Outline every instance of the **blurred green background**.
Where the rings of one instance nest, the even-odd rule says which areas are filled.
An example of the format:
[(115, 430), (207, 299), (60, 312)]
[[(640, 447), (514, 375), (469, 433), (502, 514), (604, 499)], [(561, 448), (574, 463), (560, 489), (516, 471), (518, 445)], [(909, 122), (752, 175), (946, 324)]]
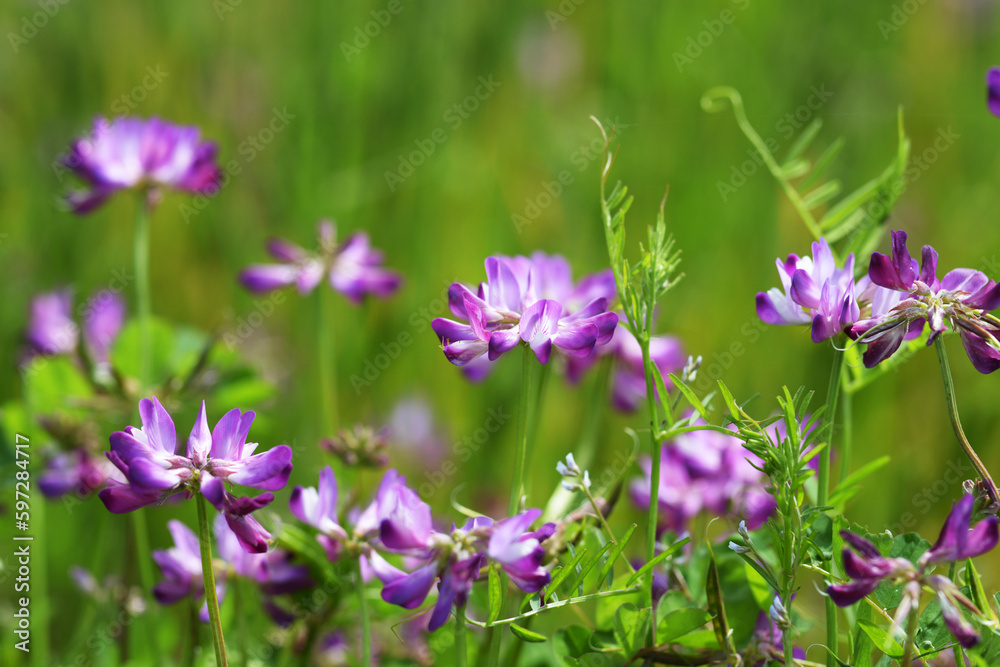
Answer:
[[(579, 276), (607, 265), (598, 204), (597, 132), (588, 115), (619, 126), (621, 146), (614, 172), (637, 197), (628, 220), (633, 244), (651, 220), (668, 183), (667, 219), (683, 253), (684, 280), (659, 310), (661, 330), (681, 336), (690, 352), (725, 366), (722, 376), (738, 398), (760, 393), (757, 409), (766, 414), (782, 384), (825, 390), (831, 349), (811, 344), (805, 329), (767, 327), (755, 336), (754, 293), (777, 284), (774, 257), (808, 253), (809, 236), (771, 177), (759, 169), (725, 198), (719, 189), (750, 156), (731, 113), (705, 114), (698, 103), (705, 89), (725, 83), (740, 89), (755, 128), (785, 151), (794, 140), (787, 114), (824, 118), (819, 145), (844, 135), (847, 143), (833, 170), (849, 190), (879, 173), (895, 153), (896, 108), (903, 107), (914, 158), (930, 149), (941, 131), (958, 137), (910, 182), (889, 226), (908, 230), (912, 248), (929, 242), (940, 251), (942, 270), (965, 265), (1000, 278), (1000, 122), (984, 108), (984, 74), (1000, 61), (996, 4), (979, 0), (823, 3), (737, 1), (600, 3), (596, 0), (488, 3), (451, 2), (256, 3), (235, 1), (150, 3), (39, 3), (16, 0), (0, 7), (0, 261), (0, 365), (0, 400), (18, 396), (17, 364), (30, 296), (69, 283), (81, 299), (131, 267), (133, 200), (121, 195), (82, 219), (60, 210), (59, 197), (75, 183), (53, 161), (97, 117), (131, 113), (197, 125), (220, 146), (220, 162), (238, 167), (216, 197), (201, 201), (169, 193), (155, 214), (152, 230), (153, 313), (209, 331), (231, 333), (260, 306), (234, 280), (241, 267), (264, 259), (263, 241), (272, 234), (312, 247), (319, 218), (336, 218), (340, 233), (365, 229), (407, 281), (395, 299), (356, 307), (334, 298), (341, 423), (383, 423), (398, 399), (415, 395), (429, 399), (449, 444), (476, 431), (497, 405), (514, 413), (519, 383), (518, 363), (507, 361), (485, 382), (471, 386), (444, 358), (426, 323), (447, 283), (482, 281), (485, 256), (542, 250), (567, 256)], [(960, 488), (954, 485), (925, 505), (913, 499), (961, 455), (948, 424), (935, 354), (927, 351), (858, 397), (854, 406), (858, 465), (888, 452), (894, 459), (852, 504), (852, 518), (880, 530), (912, 512), (931, 540)], [(251, 435), (266, 446), (284, 442), (296, 445), (294, 483), (314, 483), (319, 466), (314, 301), (290, 294), (239, 347), (280, 387), (276, 399), (253, 408), (263, 416)], [(557, 481), (553, 466), (577, 442), (585, 394), (553, 376), (531, 471), (530, 498), (541, 504)], [(461, 477), (463, 504), (486, 508), (505, 500), (515, 431), (513, 419), (430, 500), (442, 510)], [(966, 430), (989, 467), (1000, 471), (997, 377), (978, 376), (952, 339), (952, 359)], [(53, 555), (52, 586), (60, 595), (73, 595), (65, 571), (87, 526), (53, 503), (45, 530)], [(405, 331), (414, 339), (370, 385), (356, 391), (351, 379)], [(400, 184), (386, 179), (440, 127), (445, 137)], [(643, 422), (637, 416), (611, 419), (601, 435), (606, 459), (628, 444), (621, 427)], [(562, 171), (572, 179), (547, 207), (530, 207)], [(154, 548), (169, 543), (163, 523), (152, 519)], [(815, 89), (829, 93), (818, 111), (806, 107)], [(263, 132), (277, 112), (289, 119), (277, 133)], [(725, 352), (737, 341), (746, 351), (725, 364)], [(233, 406), (208, 406), (212, 421)], [(422, 468), (410, 462), (411, 479), (423, 481)], [(514, 214), (534, 219), (518, 230)], [(481, 79), (499, 84), (487, 95)]]

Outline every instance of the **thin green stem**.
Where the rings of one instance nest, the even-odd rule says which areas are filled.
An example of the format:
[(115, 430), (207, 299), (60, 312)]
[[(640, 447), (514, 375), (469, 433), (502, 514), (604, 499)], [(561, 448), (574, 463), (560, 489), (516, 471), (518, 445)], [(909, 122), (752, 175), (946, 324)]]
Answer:
[(321, 288), (317, 297), (318, 301), (317, 326), (317, 338), (320, 390), (320, 406), (321, 422), (325, 437), (333, 437), (339, 421), (338, 408), (338, 396), (335, 377), (336, 371), (336, 354), (333, 348), (334, 336), (330, 314), (332, 306), (329, 302), (330, 298), (329, 290)]
[(234, 578), (232, 582), (234, 602), (237, 619), (237, 630), (240, 644), (241, 664), (244, 667), (248, 664), (248, 638), (245, 608), (243, 604), (242, 595), (242, 591), (243, 585), (239, 578)]
[(360, 559), (357, 559), (355, 567), (356, 589), (357, 591), (362, 634), (362, 660), (361, 664), (365, 667), (370, 667), (371, 663), (371, 638), (370, 619), (367, 601), (365, 594), (365, 588), (360, 568)]
[(185, 657), (183, 663), (189, 667), (193, 667), (195, 663), (196, 648), (199, 642), (199, 632), (200, 624), (198, 604), (191, 597), (189, 607), (188, 629), (189, 631), (188, 643), (184, 652)]
[(974, 466), (986, 491), (993, 503), (999, 503), (997, 488), (985, 466), (967, 439), (961, 424), (952, 376), (943, 338), (939, 336), (935, 343), (943, 380), (946, 400), (953, 429), (963, 450)]
[(466, 667), (468, 658), (467, 656), (466, 635), (466, 619), (465, 606), (464, 604), (457, 607), (456, 612), (455, 641), (458, 664), (459, 667)]
[(539, 365), (531, 348), (526, 345), (523, 348), (522, 383), (517, 425), (517, 439), (513, 474), (508, 511), (508, 515), (512, 516), (518, 512), (523, 492), (523, 483), (525, 466), (529, 447), (529, 435), (533, 405), (533, 399), (537, 392), (537, 384), (539, 373)]
[(499, 619), (491, 623), (486, 623), (467, 618), (468, 623), (484, 628), (493, 628), (517, 622), (524, 619), (562, 607), (566, 607), (591, 601), (606, 598), (640, 593), (640, 587), (636, 586), (631, 588), (617, 589), (578, 596), (548, 603), (544, 606), (507, 618)]
[[(652, 362), (649, 349), (649, 335), (640, 335), (639, 339), (645, 375), (648, 416), (650, 420), (651, 477), (650, 484), (650, 495), (647, 516), (647, 529), (646, 562), (651, 561), (655, 556), (658, 520), (658, 494), (660, 482), (661, 448), (657, 438), (658, 428), (657, 429), (658, 418), (655, 387), (652, 368)], [(644, 594), (644, 605), (652, 608), (653, 601), (652, 590), (654, 578), (652, 568), (648, 574)], [(651, 623), (652, 645), (656, 645), (656, 623)]]
[(803, 199), (785, 176), (783, 171), (764, 141), (748, 121), (740, 93), (733, 88), (724, 86), (711, 89), (704, 94), (701, 101), (702, 108), (711, 113), (715, 113), (723, 109), (720, 99), (729, 99), (737, 123), (743, 133), (756, 149), (772, 174), (781, 186), (815, 240), (819, 241), (822, 236), (822, 231)]
[(900, 667), (911, 667), (912, 663), (915, 646), (915, 638), (918, 627), (919, 619), (919, 615), (916, 609), (912, 609), (908, 619), (903, 660)]
[(149, 233), (150, 213), (148, 201), (148, 191), (142, 189), (138, 195), (134, 227), (133, 244), (134, 266), (136, 282), (137, 306), (137, 314), (140, 338), (140, 363), (139, 392), (142, 397), (151, 385), (151, 307), (149, 265)]
[[(213, 636), (217, 667), (227, 667), (228, 663), (220, 616), (215, 580), (210, 527), (207, 517), (205, 497), (200, 493), (196, 493), (199, 528), (199, 535), (205, 594)], [(243, 613), (240, 609), (236, 613)]]
[[(837, 407), (845, 356), (843, 350), (835, 344), (834, 358), (828, 386), (826, 410), (827, 431), (828, 435), (826, 448), (819, 454), (817, 504), (824, 507), (829, 501), (830, 473), (832, 454), (832, 445), (836, 428)], [(826, 660), (827, 667), (838, 667), (837, 657), (839, 641), (838, 616), (838, 609), (831, 597), (827, 596), (825, 602), (827, 645), (829, 649)], [(836, 568), (836, 563), (832, 562), (829, 567)]]

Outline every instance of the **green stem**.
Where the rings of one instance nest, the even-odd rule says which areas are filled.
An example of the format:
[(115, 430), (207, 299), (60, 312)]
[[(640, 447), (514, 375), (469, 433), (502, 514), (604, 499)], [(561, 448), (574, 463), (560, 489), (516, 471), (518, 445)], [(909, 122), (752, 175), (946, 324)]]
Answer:
[(320, 380), (320, 413), (325, 437), (334, 437), (338, 422), (338, 396), (335, 378), (336, 368), (336, 356), (333, 348), (334, 336), (330, 321), (329, 290), (320, 288), (318, 296), (317, 333), (318, 356)]
[[(210, 528), (209, 522), (207, 518), (205, 497), (200, 493), (196, 493), (199, 528), (199, 536), (206, 602), (208, 607), (217, 667), (227, 667), (228, 664), (224, 639), (222, 629), (215, 581)], [(241, 609), (236, 613), (242, 613)]]
[(365, 588), (360, 569), (360, 559), (357, 559), (355, 567), (356, 587), (358, 598), (362, 635), (362, 660), (361, 664), (365, 667), (370, 667), (371, 663), (371, 637), (369, 612), (367, 602), (365, 595)]
[(773, 176), (779, 183), (814, 238), (818, 241), (822, 238), (822, 231), (802, 198), (785, 176), (781, 167), (777, 162), (763, 140), (747, 119), (741, 96), (735, 89), (726, 86), (709, 89), (702, 98), (701, 105), (706, 112), (715, 113), (721, 111), (724, 106), (719, 102), (723, 98), (729, 99), (737, 124), (759, 153)]
[(246, 616), (244, 609), (241, 590), (242, 588), (242, 583), (239, 578), (234, 577), (232, 582), (234, 602), (237, 619), (237, 630), (240, 642), (241, 656), (241, 666), (246, 667), (248, 663), (248, 638)]
[(539, 375), (539, 365), (531, 348), (526, 345), (523, 348), (522, 383), (517, 425), (517, 439), (513, 474), (508, 511), (508, 516), (513, 516), (518, 512), (523, 492), (523, 482), (525, 466), (529, 448), (529, 433), (532, 420), (533, 398), (537, 398), (537, 386)]
[(466, 667), (468, 658), (467, 656), (466, 635), (466, 620), (465, 605), (459, 605), (456, 610), (455, 642), (458, 662), (458, 667)]
[(137, 314), (140, 338), (140, 361), (139, 394), (144, 397), (146, 391), (151, 385), (151, 307), (149, 265), (149, 224), (150, 220), (148, 199), (149, 193), (144, 189), (139, 192), (134, 226), (133, 247), (137, 302)]
[[(654, 559), (656, 546), (658, 519), (658, 494), (660, 481), (661, 449), (657, 437), (658, 430), (657, 425), (658, 419), (655, 384), (653, 377), (652, 364), (649, 348), (649, 334), (639, 336), (645, 375), (648, 414), (650, 421), (651, 476), (650, 485), (650, 496), (647, 517), (646, 563)], [(645, 606), (652, 608), (653, 599), (652, 592), (654, 577), (652, 568), (648, 574), (644, 594)], [(651, 623), (652, 645), (656, 646), (656, 623)]]
[[(826, 418), (828, 431), (827, 444), (823, 452), (819, 454), (817, 505), (822, 506), (828, 505), (829, 500), (830, 471), (838, 401), (845, 355), (842, 349), (835, 345), (834, 359), (829, 381), (827, 396)], [(837, 657), (839, 640), (838, 619), (838, 608), (828, 595), (825, 600), (826, 626), (826, 639), (829, 650), (826, 660), (827, 667), (838, 667)], [(830, 562), (831, 569), (836, 566), (835, 562)]]
[(987, 493), (993, 503), (999, 503), (997, 488), (985, 466), (980, 459), (965, 435), (960, 420), (954, 386), (943, 338), (939, 335), (935, 343), (943, 380), (946, 400), (953, 429), (963, 450), (974, 466)]
[(919, 615), (916, 608), (910, 611), (907, 625), (906, 644), (901, 667), (911, 667), (915, 645), (915, 637), (918, 627)]

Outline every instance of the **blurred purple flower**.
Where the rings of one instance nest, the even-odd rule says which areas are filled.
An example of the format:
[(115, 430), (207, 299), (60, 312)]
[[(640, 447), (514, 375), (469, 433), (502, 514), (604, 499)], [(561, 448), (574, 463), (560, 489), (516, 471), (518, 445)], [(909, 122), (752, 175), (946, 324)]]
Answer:
[(379, 524), (379, 536), (386, 549), (400, 553), (422, 553), (432, 546), (433, 539), (437, 534), (433, 527), (430, 507), (420, 499), (417, 493), (405, 485), (406, 479), (394, 470), (388, 470), (384, 476), (377, 494), (377, 516)]
[(68, 194), (67, 201), (74, 213), (83, 214), (93, 210), (119, 189), (164, 186), (184, 191), (205, 194), (218, 187), (221, 172), (215, 161), (217, 148), (214, 143), (201, 141), (199, 128), (173, 125), (154, 117), (147, 120), (134, 117), (123, 117), (110, 121), (97, 117), (91, 135), (78, 139), (72, 143), (68, 153), (60, 161), (88, 185), (89, 189)]
[(249, 521), (248, 514), (273, 500), (271, 493), (252, 498), (233, 498), (226, 489), (225, 482), (265, 490), (278, 490), (286, 485), (292, 466), (292, 450), (285, 444), (259, 454), (254, 453), (258, 444), (245, 442), (255, 413), (232, 410), (221, 418), (213, 431), (209, 432), (204, 401), (201, 406), (185, 450), (177, 439), (173, 420), (157, 399), (140, 400), (139, 409), (143, 428), (127, 427), (125, 431), (113, 433), (110, 438), (111, 451), (106, 454), (128, 481), (109, 480), (109, 486), (99, 494), (107, 509), (115, 513), (129, 512), (181, 492), (188, 496), (199, 491), (218, 509), (244, 529), (245, 546), (255, 545), (260, 550), (260, 525)]
[(94, 294), (84, 307), (83, 322), (83, 341), (92, 361), (97, 364), (107, 364), (109, 360), (109, 353), (114, 342), (123, 328), (125, 319), (125, 305), (120, 296), (109, 290), (104, 290)]
[(449, 304), (453, 314), (467, 323), (441, 318), (435, 319), (431, 325), (441, 341), (446, 356), (453, 364), (464, 367), (474, 363), (472, 377), (481, 377), (484, 373), (481, 358), (485, 355), (491, 363), (523, 341), (534, 351), (541, 364), (548, 364), (553, 347), (572, 357), (587, 357), (596, 345), (609, 342), (618, 322), (618, 314), (606, 311), (614, 294), (614, 281), (607, 279), (611, 272), (603, 272), (573, 285), (568, 263), (561, 257), (535, 253), (531, 258), (495, 256), (485, 260), (487, 280), (474, 291), (459, 283), (453, 283), (449, 291)]
[(958, 331), (970, 361), (980, 373), (990, 373), (1000, 368), (1000, 320), (988, 313), (1000, 305), (1000, 286), (980, 271), (968, 269), (953, 269), (939, 281), (937, 277), (937, 252), (930, 246), (923, 246), (921, 264), (911, 257), (906, 246), (907, 234), (902, 231), (892, 231), (892, 257), (877, 252), (872, 255), (869, 271), (870, 282), (884, 291), (874, 293), (870, 316), (855, 323), (849, 330), (850, 337), (868, 345), (863, 357), (864, 365), (870, 369), (888, 358), (898, 349), (903, 340), (919, 335), (927, 323), (931, 330), (928, 345), (949, 328)]
[(855, 295), (855, 285), (853, 277), (854, 254), (848, 255), (844, 268), (837, 267), (831, 250), (825, 238), (812, 244), (813, 257), (799, 257), (791, 253), (783, 263), (779, 258), (776, 262), (782, 286), (756, 295), (757, 315), (768, 324), (782, 325), (811, 324), (812, 340), (818, 343), (832, 338), (859, 318), (859, 308)]
[(371, 248), (368, 235), (357, 231), (340, 244), (336, 244), (336, 231), (333, 222), (323, 220), (318, 225), (320, 253), (312, 253), (287, 241), (273, 238), (268, 244), (268, 251), (280, 264), (251, 265), (242, 272), (239, 279), (246, 289), (258, 293), (295, 285), (301, 294), (309, 293), (326, 277), (331, 287), (343, 294), (356, 305), (366, 296), (373, 295), (384, 298), (392, 295), (400, 287), (401, 280), (398, 274), (381, 267), (384, 259), (381, 251)]
[(78, 342), (79, 330), (72, 317), (72, 290), (65, 288), (57, 291), (40, 294), (33, 298), (30, 307), (30, 315), (26, 338), (34, 353), (45, 355), (69, 354), (75, 350)]
[[(765, 490), (766, 476), (757, 468), (764, 463), (745, 448), (738, 438), (714, 431), (704, 430), (682, 434), (662, 445), (660, 480), (658, 495), (660, 525), (657, 529), (681, 533), (685, 532), (691, 518), (704, 511), (738, 520), (745, 520), (750, 530), (758, 528), (769, 518), (774, 509), (773, 497)], [(645, 457), (639, 464), (645, 475), (632, 483), (631, 494), (633, 500), (639, 507), (649, 507), (651, 460)]]
[(987, 73), (986, 81), (987, 87), (987, 102), (989, 111), (994, 115), (1000, 117), (1000, 68), (993, 67)]
[(841, 531), (841, 536), (853, 549), (845, 548), (843, 552), (844, 569), (851, 582), (829, 586), (826, 591), (838, 606), (848, 606), (871, 594), (883, 581), (904, 583), (903, 597), (894, 617), (897, 626), (902, 627), (904, 618), (919, 609), (922, 586), (927, 586), (933, 590), (941, 607), (942, 616), (946, 625), (963, 647), (968, 648), (979, 642), (979, 635), (961, 613), (960, 606), (979, 616), (979, 610), (948, 577), (928, 573), (929, 568), (936, 564), (958, 562), (984, 554), (996, 547), (998, 540), (998, 520), (996, 516), (989, 516), (972, 527), (971, 521), (975, 500), (973, 495), (967, 493), (952, 509), (934, 546), (920, 557), (918, 568), (906, 559), (884, 557), (873, 543), (862, 537), (847, 531)]
[(43, 494), (49, 498), (56, 498), (69, 493), (73, 493), (81, 497), (85, 497), (102, 488), (112, 476), (117, 476), (118, 470), (104, 457), (96, 457), (81, 448), (73, 451), (58, 454), (47, 461), (45, 469), (39, 476), (38, 485)]

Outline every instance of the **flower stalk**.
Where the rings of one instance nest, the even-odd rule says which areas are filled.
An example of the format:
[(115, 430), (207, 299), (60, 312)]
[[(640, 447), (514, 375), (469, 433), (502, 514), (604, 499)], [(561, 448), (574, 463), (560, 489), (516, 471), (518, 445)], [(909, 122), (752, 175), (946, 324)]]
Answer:
[(371, 663), (371, 637), (369, 612), (367, 602), (365, 595), (365, 589), (360, 567), (360, 559), (355, 562), (356, 591), (357, 590), (361, 624), (362, 636), (362, 659), (361, 664), (365, 667), (370, 667)]
[(213, 643), (215, 651), (216, 662), (219, 667), (227, 667), (228, 665), (216, 589), (209, 523), (207, 517), (205, 497), (200, 492), (197, 496), (197, 508), (199, 527), (199, 538), (206, 600), (213, 637)]
[(997, 488), (988, 471), (968, 440), (961, 425), (953, 381), (947, 354), (942, 337), (938, 337), (935, 341), (935, 346), (941, 370), (945, 393), (945, 397), (952, 426), (961, 447), (975, 468), (986, 491), (995, 506), (999, 501)]

